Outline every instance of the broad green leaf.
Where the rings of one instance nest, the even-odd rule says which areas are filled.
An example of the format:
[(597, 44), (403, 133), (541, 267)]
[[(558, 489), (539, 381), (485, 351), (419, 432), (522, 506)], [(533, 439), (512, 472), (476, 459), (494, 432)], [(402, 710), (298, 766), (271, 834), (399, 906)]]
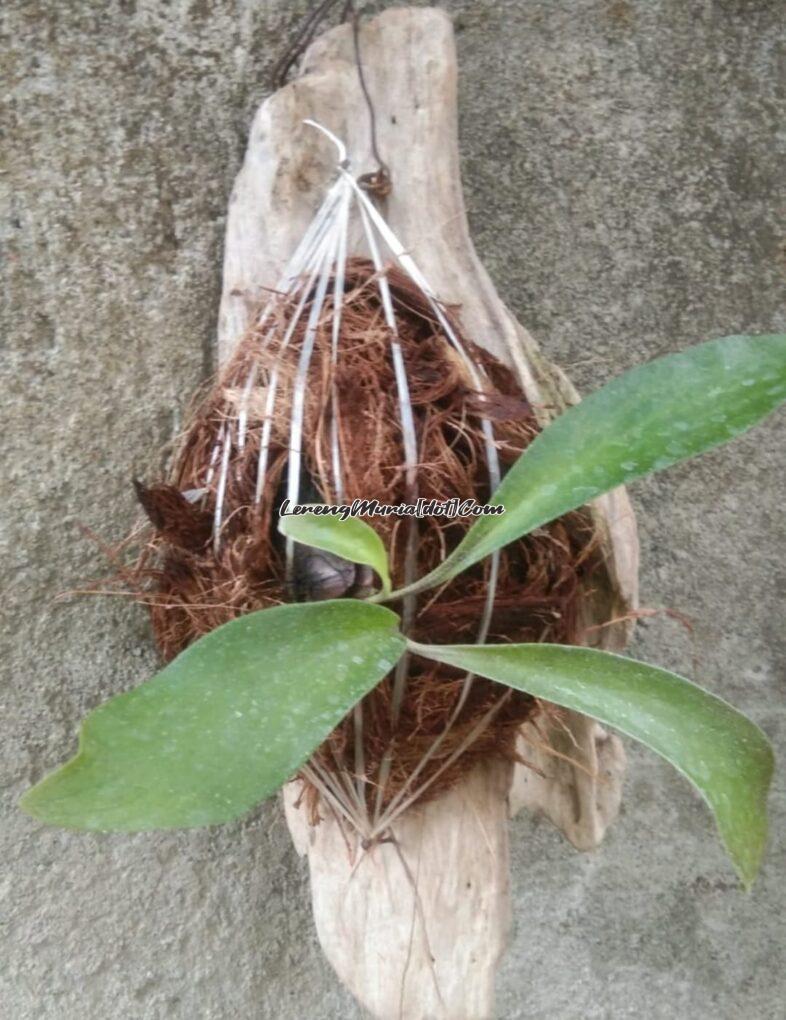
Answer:
[(548, 701), (584, 713), (635, 738), (665, 758), (694, 784), (714, 812), (720, 835), (745, 886), (751, 885), (758, 872), (767, 837), (766, 799), (773, 768), (773, 754), (766, 737), (758, 727), (730, 705), (686, 679), (662, 669), (610, 653), (578, 647), (538, 644), (432, 646), (411, 644), (412, 649), (420, 655), (481, 675)]
[(383, 593), (388, 593), (391, 587), (387, 555), (383, 542), (375, 530), (359, 518), (349, 516), (344, 520), (332, 515), (317, 515), (309, 513), (301, 516), (289, 515), (280, 518), (278, 528), (283, 535), (297, 542), (330, 552), (352, 562), (369, 566), (380, 576)]
[(272, 793), (291, 777), (351, 708), (393, 667), (405, 648), (394, 612), (351, 599), (283, 606), (248, 614), (220, 627), (193, 644), (151, 680), (97, 708), (83, 723), (77, 756), (24, 795), (20, 806), (38, 819), (58, 826), (94, 830), (133, 830), (210, 825), (235, 818)]
[(434, 571), (405, 590), (413, 591), (436, 586), (503, 546), (617, 486), (696, 455), (743, 433), (786, 399), (786, 334), (754, 337), (734, 336), (712, 341), (658, 359), (623, 374), (560, 415), (546, 427), (508, 472), (489, 502), (506, 506), (505, 514), (479, 518), (450, 556)]

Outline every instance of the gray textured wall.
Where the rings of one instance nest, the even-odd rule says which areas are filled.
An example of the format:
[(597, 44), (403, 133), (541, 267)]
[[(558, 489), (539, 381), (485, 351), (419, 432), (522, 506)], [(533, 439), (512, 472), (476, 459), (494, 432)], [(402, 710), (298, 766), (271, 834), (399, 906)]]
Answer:
[[(84, 836), (44, 829), (16, 812), (15, 797), (73, 750), (79, 718), (102, 699), (147, 677), (154, 667), (146, 619), (120, 599), (55, 602), (57, 593), (102, 573), (102, 557), (78, 526), (120, 536), (133, 515), (128, 478), (152, 471), (192, 389), (211, 363), (226, 202), (252, 111), (265, 92), (267, 71), (305, 5), (239, 0), (214, 5), (204, 0), (5, 0), (0, 51), (10, 86), (3, 114), (2, 230), (4, 287), (2, 371), (4, 512), (2, 557), (4, 825), (0, 834), (3, 1010), (11, 1019), (224, 1018), (333, 1020), (361, 1016), (322, 959), (310, 923), (306, 880), (275, 806), (267, 803), (241, 822), (210, 831), (136, 836)], [(784, 8), (775, 0), (502, 2), (453, 2), (461, 64), (461, 139), (467, 201), (478, 248), (507, 301), (585, 392), (629, 365), (712, 335), (777, 328), (786, 256), (776, 217), (776, 120), (785, 114), (775, 66)], [(782, 953), (786, 903), (783, 781), (772, 796), (773, 840), (761, 880), (750, 897), (739, 891), (699, 799), (665, 764), (634, 748), (622, 816), (600, 852), (579, 856), (545, 823), (521, 816), (513, 825), (515, 933), (499, 982), (499, 1017), (511, 1020), (647, 1017), (704, 1020), (782, 1017), (786, 990)], [(781, 416), (735, 444), (634, 488), (643, 544), (643, 600), (689, 613), (697, 620), (693, 639), (667, 617), (641, 624), (633, 652), (696, 677), (746, 710), (783, 746), (784, 653), (783, 468), (776, 434)]]

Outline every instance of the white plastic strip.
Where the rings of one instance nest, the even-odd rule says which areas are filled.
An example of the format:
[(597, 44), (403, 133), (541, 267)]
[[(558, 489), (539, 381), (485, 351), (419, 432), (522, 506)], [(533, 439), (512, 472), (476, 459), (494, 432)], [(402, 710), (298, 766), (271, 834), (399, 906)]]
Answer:
[(259, 455), (254, 503), (258, 504), (261, 500), (264, 488), (269, 455), (269, 449), (272, 426), (272, 418), (278, 386), (279, 364), (284, 352), (288, 346), (323, 262), (334, 244), (334, 237), (329, 233), (323, 235), (318, 251), (307, 268), (308, 278), (301, 290), (301, 295), (280, 344), (268, 382)]
[[(341, 240), (341, 227), (351, 194), (348, 190), (339, 208), (336, 224), (326, 242), (326, 249), (316, 289), (312, 300), (300, 354), (294, 385), (290, 426), (289, 455), (287, 470), (287, 497), (292, 505), (298, 502), (302, 456), (302, 438), (307, 377), (314, 348), (318, 326)], [(291, 570), (294, 542), (288, 538), (286, 548), (287, 573)]]

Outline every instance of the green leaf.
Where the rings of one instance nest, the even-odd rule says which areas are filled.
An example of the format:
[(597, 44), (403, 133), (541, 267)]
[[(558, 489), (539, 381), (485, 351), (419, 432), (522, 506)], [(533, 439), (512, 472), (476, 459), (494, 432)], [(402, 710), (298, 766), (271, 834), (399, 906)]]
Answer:
[(393, 667), (405, 648), (397, 616), (389, 610), (351, 599), (287, 606), (250, 613), (220, 627), (193, 644), (151, 680), (97, 708), (83, 723), (77, 756), (24, 795), (20, 805), (39, 820), (64, 827), (95, 830), (137, 830), (210, 825), (235, 818), (272, 793), (290, 778), (353, 706)]
[(786, 399), (786, 334), (755, 337), (733, 336), (704, 343), (628, 371), (564, 412), (543, 430), (509, 471), (489, 502), (506, 506), (505, 514), (478, 518), (451, 555), (431, 573), (405, 590), (414, 591), (438, 585), (496, 550), (615, 487), (698, 454), (731, 439), (748, 429)]
[(662, 669), (610, 653), (578, 647), (538, 644), (430, 646), (410, 644), (416, 653), (499, 682), (592, 717), (642, 742), (670, 762), (693, 783), (714, 812), (720, 835), (744, 884), (749, 887), (758, 872), (767, 837), (766, 799), (773, 768), (773, 754), (767, 738), (758, 727), (730, 705), (686, 679)]
[(280, 518), (278, 528), (281, 533), (297, 542), (330, 552), (352, 562), (370, 566), (380, 576), (383, 594), (389, 593), (391, 586), (387, 554), (383, 542), (375, 530), (359, 518), (348, 517), (344, 520), (332, 515), (315, 515), (310, 513), (301, 516), (287, 515)]

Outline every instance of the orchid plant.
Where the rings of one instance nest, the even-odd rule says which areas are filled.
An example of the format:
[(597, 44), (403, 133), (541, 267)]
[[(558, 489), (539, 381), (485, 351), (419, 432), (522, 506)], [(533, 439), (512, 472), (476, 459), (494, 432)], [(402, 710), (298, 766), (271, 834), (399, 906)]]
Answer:
[(386, 551), (378, 534), (361, 520), (309, 515), (280, 518), (280, 530), (289, 538), (371, 567), (379, 578), (379, 591), (367, 598), (285, 605), (250, 613), (221, 626), (191, 645), (152, 679), (98, 707), (83, 723), (77, 755), (26, 793), (21, 807), (45, 823), (76, 829), (128, 831), (218, 824), (243, 814), (290, 779), (344, 717), (409, 652), (462, 669), (592, 717), (636, 739), (665, 758), (694, 784), (713, 812), (721, 838), (743, 883), (749, 887), (758, 872), (766, 841), (766, 798), (773, 768), (772, 750), (761, 729), (730, 705), (681, 676), (629, 658), (589, 648), (547, 644), (435, 645), (412, 642), (401, 630), (399, 616), (384, 604), (441, 584), (502, 547), (609, 490), (724, 443), (755, 424), (786, 399), (786, 335), (725, 337), (658, 359), (623, 374), (552, 421), (519, 458), (491, 497), (506, 513), (479, 518), (439, 567), (402, 590), (391, 590)]

